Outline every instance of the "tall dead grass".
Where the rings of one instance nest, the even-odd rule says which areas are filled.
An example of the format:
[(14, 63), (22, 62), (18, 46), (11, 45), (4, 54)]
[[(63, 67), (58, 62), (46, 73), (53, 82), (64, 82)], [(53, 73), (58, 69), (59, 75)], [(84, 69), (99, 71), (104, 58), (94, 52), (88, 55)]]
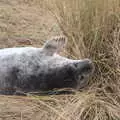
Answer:
[[(52, 2), (48, 1), (50, 10), (52, 14), (56, 19), (64, 35), (66, 35), (68, 38), (67, 56), (78, 59), (86, 57), (90, 58), (94, 61), (95, 65), (95, 70), (93, 78), (89, 82), (88, 88), (89, 93), (86, 98), (83, 102), (77, 99), (76, 102), (72, 103), (72, 107), (67, 107), (63, 114), (67, 119), (72, 120), (116, 120), (120, 119), (120, 62), (120, 0), (66, 0), (62, 1), (58, 0), (52, 0)], [(90, 94), (93, 93), (94, 97)]]

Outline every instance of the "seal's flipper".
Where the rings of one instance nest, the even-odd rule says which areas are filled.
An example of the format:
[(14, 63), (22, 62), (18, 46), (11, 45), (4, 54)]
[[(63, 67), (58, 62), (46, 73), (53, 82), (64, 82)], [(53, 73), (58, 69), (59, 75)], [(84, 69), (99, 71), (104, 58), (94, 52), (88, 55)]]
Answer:
[(49, 40), (44, 44), (43, 48), (44, 52), (48, 55), (52, 55), (51, 56), (55, 53), (58, 53), (62, 51), (62, 50), (65, 46), (67, 42), (67, 38), (63, 36), (58, 36), (60, 37), (55, 37), (50, 40)]

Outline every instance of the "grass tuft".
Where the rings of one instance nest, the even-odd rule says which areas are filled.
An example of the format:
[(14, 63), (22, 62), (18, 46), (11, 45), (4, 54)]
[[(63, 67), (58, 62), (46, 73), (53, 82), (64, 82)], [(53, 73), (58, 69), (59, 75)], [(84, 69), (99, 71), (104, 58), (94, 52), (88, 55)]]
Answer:
[(119, 112), (120, 108), (120, 51), (120, 0), (84, 0), (65, 0), (63, 1), (53, 0), (49, 7), (49, 9), (52, 14), (56, 19), (64, 35), (66, 35), (68, 38), (67, 56), (71, 58), (78, 59), (88, 57), (94, 61), (95, 67), (95, 71), (93, 76), (90, 80), (88, 87), (89, 93), (94, 93), (94, 97), (88, 95), (86, 99), (81, 103), (81, 99), (75, 102), (72, 107), (67, 109), (64, 115), (68, 114), (67, 117), (71, 120), (79, 120), (77, 119), (86, 120), (116, 120), (120, 118)]

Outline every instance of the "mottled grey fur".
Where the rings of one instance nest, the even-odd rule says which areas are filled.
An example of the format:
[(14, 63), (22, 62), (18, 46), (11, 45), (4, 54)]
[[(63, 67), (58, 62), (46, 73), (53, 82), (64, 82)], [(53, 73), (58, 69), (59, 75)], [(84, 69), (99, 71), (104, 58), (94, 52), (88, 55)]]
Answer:
[(86, 78), (91, 74), (93, 70), (93, 66), (92, 62), (88, 59), (80, 60), (76, 60), (68, 59), (64, 57), (58, 55), (58, 51), (62, 49), (65, 43), (65, 37), (59, 37), (51, 40), (47, 42), (46, 43), (42, 48), (27, 47), (13, 48), (9, 48), (1, 49), (0, 52), (0, 94), (15, 94), (17, 90), (18, 91), (28, 92), (32, 91), (41, 90), (50, 90), (54, 88), (58, 88), (71, 87), (73, 88), (77, 86), (82, 87), (83, 87), (87, 80)]

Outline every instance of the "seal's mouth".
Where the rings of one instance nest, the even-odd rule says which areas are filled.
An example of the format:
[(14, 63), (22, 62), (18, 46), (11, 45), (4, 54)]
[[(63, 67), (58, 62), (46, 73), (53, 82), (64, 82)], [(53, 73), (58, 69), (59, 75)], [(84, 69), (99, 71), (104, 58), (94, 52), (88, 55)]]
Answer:
[(86, 85), (87, 87), (89, 76), (90, 75), (85, 76), (87, 75), (79, 75), (77, 81), (76, 89), (79, 90), (77, 89), (81, 89), (85, 87)]

